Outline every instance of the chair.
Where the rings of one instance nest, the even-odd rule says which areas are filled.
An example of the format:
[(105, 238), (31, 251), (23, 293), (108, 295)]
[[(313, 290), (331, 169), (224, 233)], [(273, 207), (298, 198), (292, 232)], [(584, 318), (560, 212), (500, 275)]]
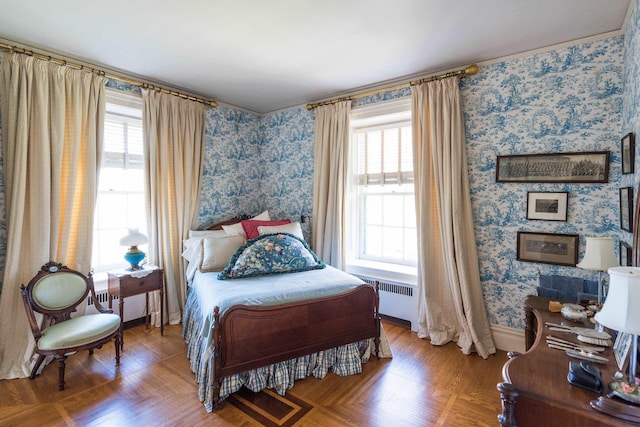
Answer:
[[(45, 264), (27, 286), (21, 285), (21, 293), (30, 325), (36, 344), (35, 352), (40, 355), (30, 374), (30, 379), (34, 379), (39, 368), (46, 356), (53, 356), (58, 362), (59, 380), (58, 389), (64, 390), (65, 361), (68, 355), (83, 350), (89, 350), (89, 354), (93, 354), (93, 348), (100, 348), (111, 339), (115, 339), (116, 366), (120, 360), (120, 317), (108, 309), (103, 308), (96, 297), (91, 273), (87, 276), (58, 263), (50, 262)], [(99, 313), (71, 318), (71, 314), (76, 311), (77, 306), (86, 299), (89, 292)], [(45, 315), (45, 326), (41, 329), (36, 319), (35, 312)]]

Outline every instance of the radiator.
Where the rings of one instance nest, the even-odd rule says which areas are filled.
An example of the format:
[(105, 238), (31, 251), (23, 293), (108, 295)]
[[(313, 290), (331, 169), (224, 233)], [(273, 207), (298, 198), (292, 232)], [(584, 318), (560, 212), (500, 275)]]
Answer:
[[(124, 322), (144, 318), (146, 307), (144, 294), (127, 297), (124, 303)], [(96, 296), (101, 305), (105, 308), (108, 308), (108, 292), (104, 290), (102, 291), (97, 291)], [(87, 303), (86, 314), (98, 313), (93, 301), (93, 299), (90, 294), (87, 299)], [(113, 297), (112, 307), (114, 314), (119, 314), (119, 297)]]
[(368, 276), (355, 275), (369, 284), (373, 284), (378, 280), (380, 293), (380, 298), (379, 313), (385, 315), (411, 322), (411, 331), (417, 331), (418, 325), (418, 311), (417, 286), (414, 284), (400, 283)]

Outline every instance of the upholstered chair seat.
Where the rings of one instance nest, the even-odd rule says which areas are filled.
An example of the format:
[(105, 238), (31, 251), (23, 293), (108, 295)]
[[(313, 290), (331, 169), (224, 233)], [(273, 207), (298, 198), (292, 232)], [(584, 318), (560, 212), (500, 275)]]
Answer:
[[(87, 276), (55, 262), (46, 263), (27, 286), (21, 285), (23, 300), (36, 345), (35, 351), (39, 356), (31, 372), (30, 378), (34, 379), (46, 356), (53, 356), (58, 362), (59, 380), (58, 389), (64, 390), (65, 361), (68, 356), (82, 350), (88, 350), (91, 355), (94, 348), (100, 348), (104, 344), (114, 339), (116, 365), (119, 364), (121, 335), (120, 328), (121, 319), (109, 309), (103, 308), (96, 296), (91, 273)], [(90, 293), (98, 314), (84, 315), (77, 315), (77, 307), (86, 300)], [(35, 317), (36, 312), (44, 315), (44, 322), (39, 322)]]
[(38, 343), (39, 350), (57, 350), (86, 345), (94, 342), (112, 334), (120, 327), (120, 317), (115, 314), (104, 314), (86, 315), (71, 319), (51, 326), (43, 331)]

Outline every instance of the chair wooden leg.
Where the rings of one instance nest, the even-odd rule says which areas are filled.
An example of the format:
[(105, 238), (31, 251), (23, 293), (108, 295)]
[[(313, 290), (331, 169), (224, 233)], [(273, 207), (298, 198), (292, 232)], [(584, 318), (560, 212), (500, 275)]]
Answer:
[(121, 340), (121, 336), (119, 332), (115, 337), (115, 343), (116, 361), (116, 365), (119, 365), (120, 361), (120, 356)]
[(41, 354), (40, 354), (32, 370), (29, 378), (32, 380), (34, 379), (37, 374), (37, 372), (39, 368), (45, 359), (45, 356)]
[(65, 362), (66, 357), (65, 355), (59, 356), (59, 355), (55, 357), (58, 359), (59, 382), (58, 386), (59, 390), (60, 391), (64, 390), (64, 384)]

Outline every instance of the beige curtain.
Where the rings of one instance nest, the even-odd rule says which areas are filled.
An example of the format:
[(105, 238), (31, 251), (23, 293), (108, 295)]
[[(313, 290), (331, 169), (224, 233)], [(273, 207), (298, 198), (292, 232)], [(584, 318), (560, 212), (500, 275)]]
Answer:
[[(164, 268), (169, 323), (174, 324), (180, 323), (186, 295), (186, 284), (185, 267), (181, 257), (183, 241), (194, 224), (198, 206), (201, 174), (203, 165), (202, 156), (204, 141), (204, 105), (175, 96), (154, 91), (143, 90), (143, 118), (147, 204), (151, 215), (148, 219), (149, 233), (148, 259), (152, 263)], [(152, 321), (159, 326), (159, 300), (157, 294), (152, 300)]]
[(419, 336), (423, 338), (428, 337), (434, 345), (442, 345), (450, 341), (456, 341), (466, 355), (474, 350), (484, 358), (496, 351), (486, 314), (480, 281), (468, 181), (464, 126), (459, 81), (456, 77), (423, 84), (412, 88), (414, 165), (418, 242)]
[(88, 274), (91, 266), (93, 224), (104, 120), (104, 88), (105, 78), (20, 54), (2, 53), (1, 64), (0, 108), (2, 115), (2, 138), (7, 234), (7, 251), (2, 292), (0, 296), (0, 378), (4, 379), (28, 376), (31, 368), (34, 345), (20, 293), (20, 285), (28, 282), (46, 262), (53, 260)]
[(313, 217), (312, 225), (313, 243), (313, 248), (317, 255), (326, 263), (341, 270), (344, 264), (344, 218), (349, 134), (349, 119), (351, 107), (351, 101), (344, 101), (335, 104), (317, 107), (315, 111), (314, 158)]

